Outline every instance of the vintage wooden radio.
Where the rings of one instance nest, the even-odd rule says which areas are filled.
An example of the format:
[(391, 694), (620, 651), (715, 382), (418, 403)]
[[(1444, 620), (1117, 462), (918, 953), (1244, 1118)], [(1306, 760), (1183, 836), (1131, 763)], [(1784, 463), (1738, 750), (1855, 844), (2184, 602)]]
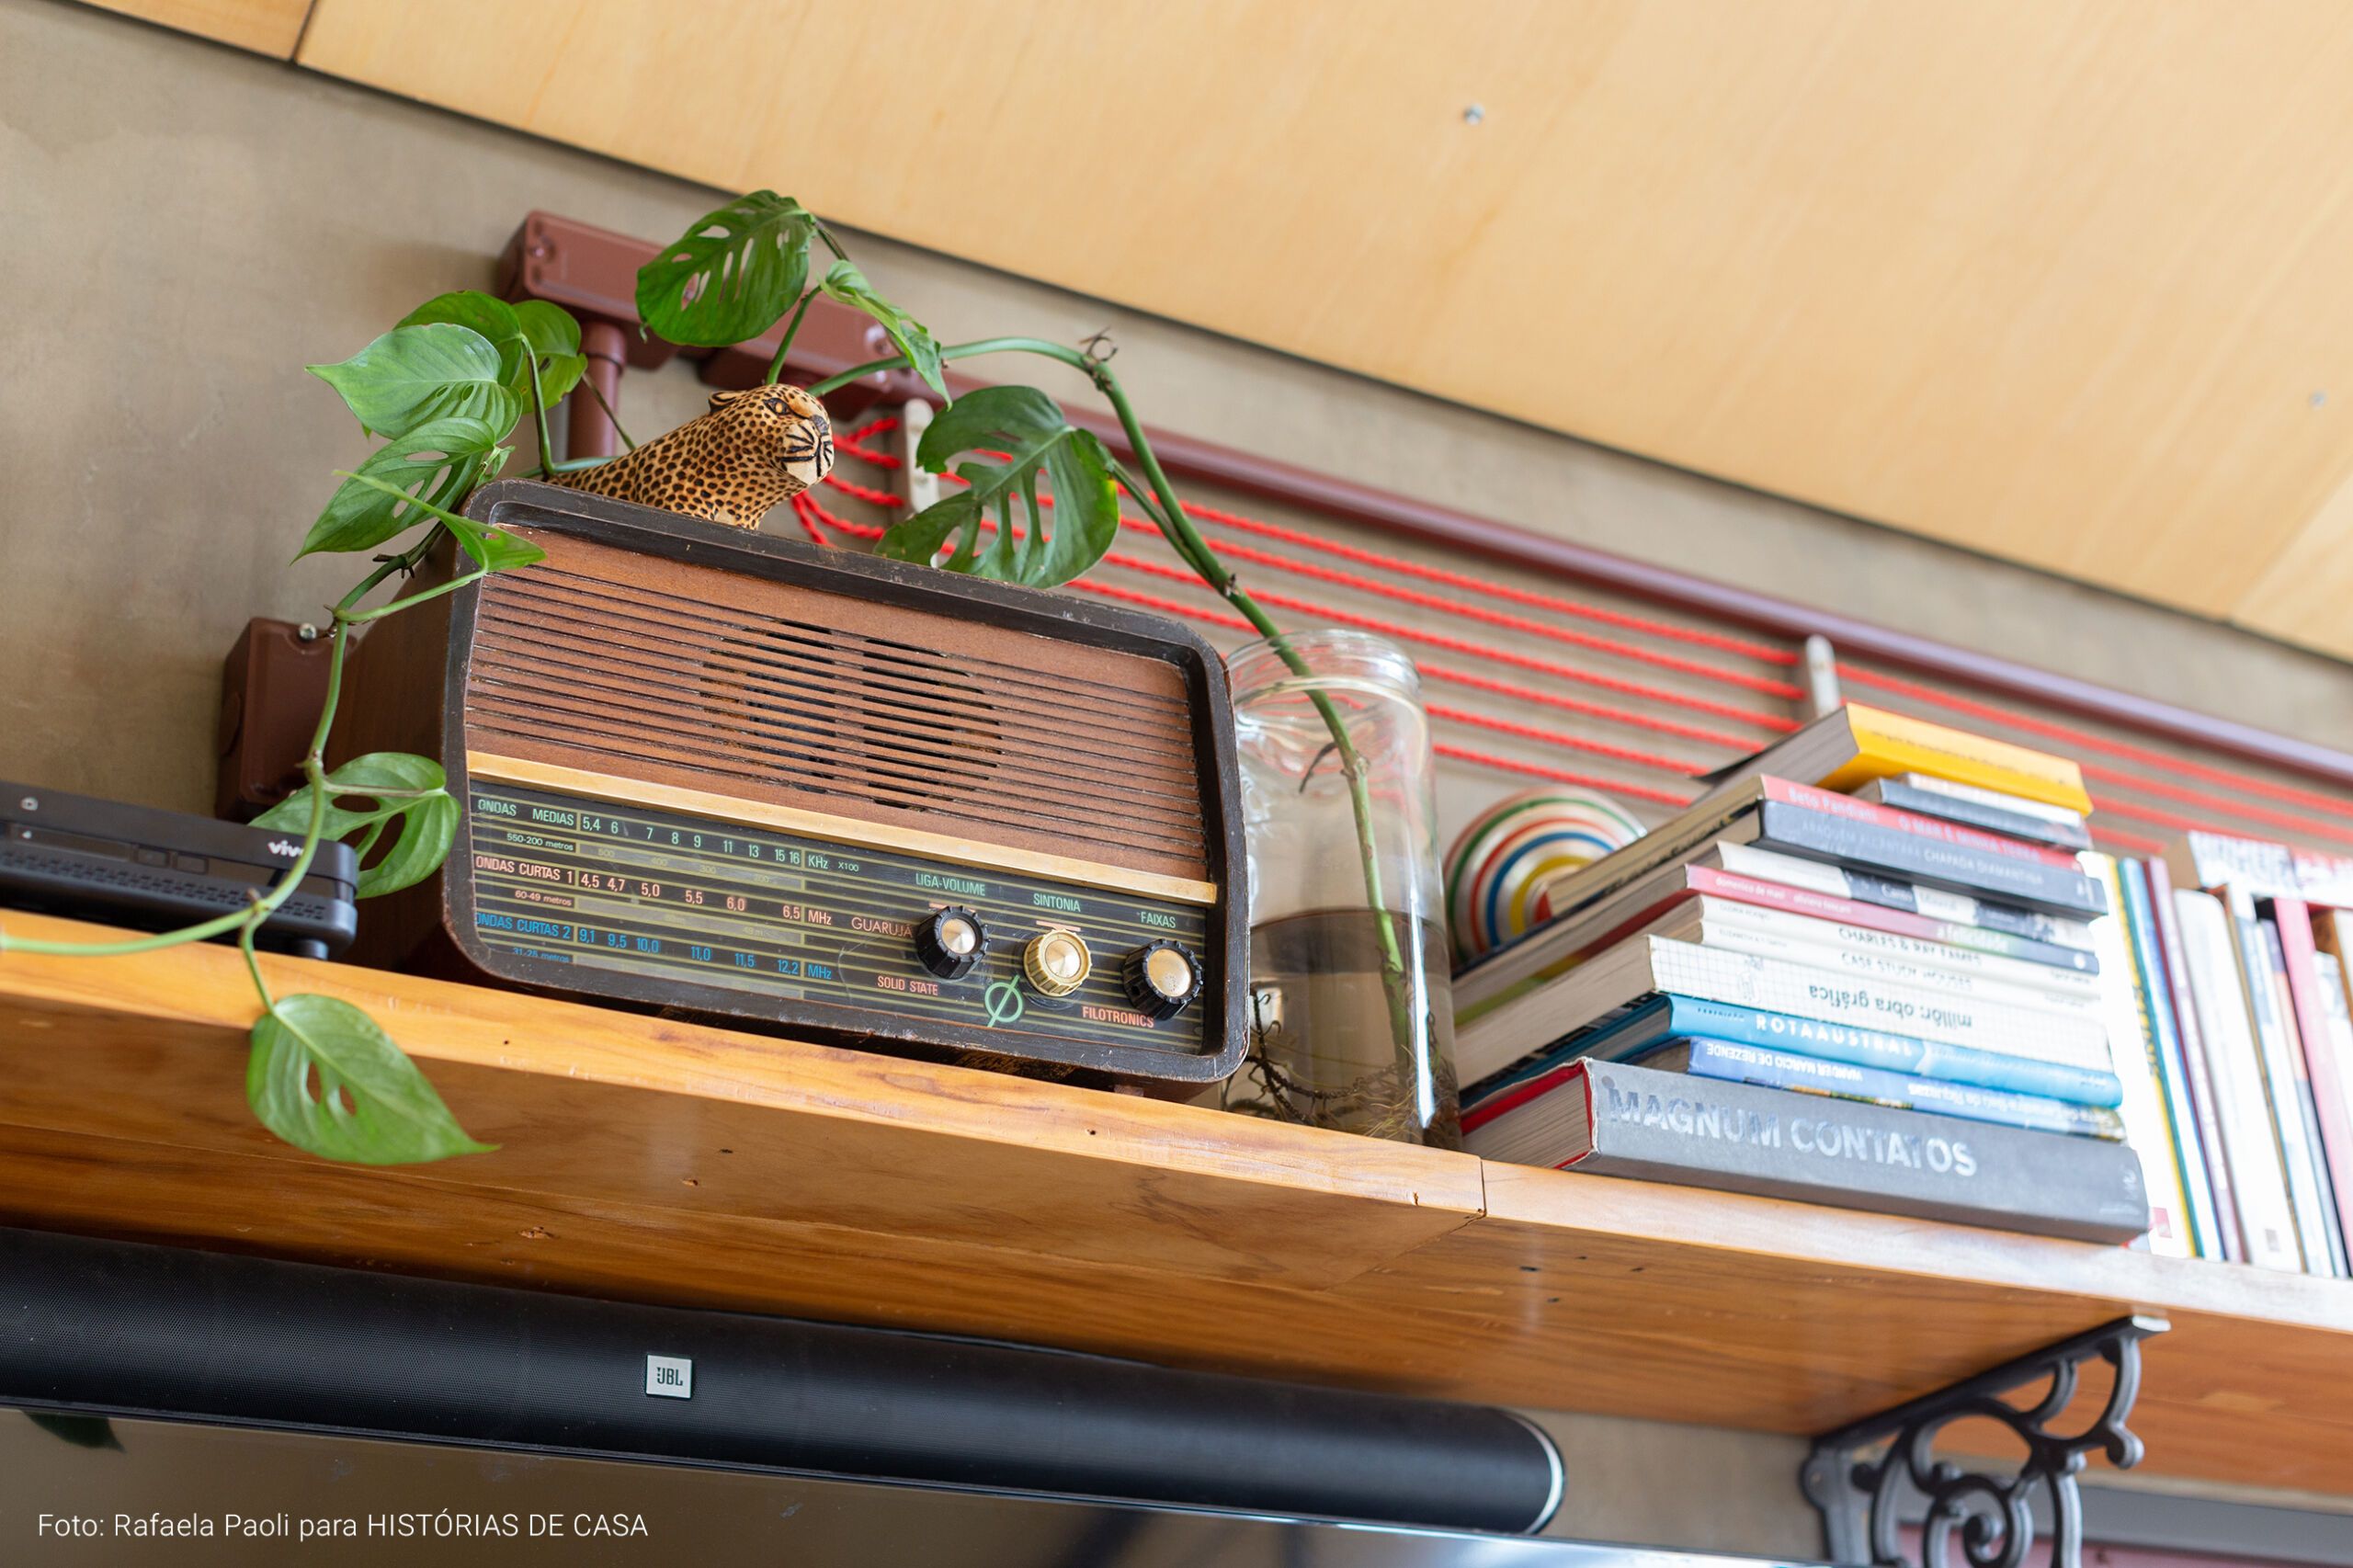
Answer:
[(479, 491), (469, 513), (541, 545), (549, 557), (379, 623), (355, 650), (341, 756), (392, 748), (439, 756), (465, 809), (455, 847), (438, 877), (366, 910), (358, 958), (548, 993), (781, 1028), (850, 1046), (1185, 1094), (1229, 1074), (1242, 1057), (1247, 903), (1233, 728), (1222, 666), (1215, 652), (1181, 624), (1077, 599), (790, 541), (533, 483), (504, 482)]

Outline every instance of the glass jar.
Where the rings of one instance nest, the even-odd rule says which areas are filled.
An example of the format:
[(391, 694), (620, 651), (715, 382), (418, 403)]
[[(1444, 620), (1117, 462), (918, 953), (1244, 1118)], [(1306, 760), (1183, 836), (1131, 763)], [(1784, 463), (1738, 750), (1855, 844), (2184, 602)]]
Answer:
[(1400, 648), (1376, 635), (1324, 629), (1252, 643), (1229, 657), (1250, 867), (1251, 1056), (1225, 1090), (1226, 1108), (1448, 1149), (1461, 1146), (1449, 981), (1436, 842), (1432, 753), (1416, 667)]

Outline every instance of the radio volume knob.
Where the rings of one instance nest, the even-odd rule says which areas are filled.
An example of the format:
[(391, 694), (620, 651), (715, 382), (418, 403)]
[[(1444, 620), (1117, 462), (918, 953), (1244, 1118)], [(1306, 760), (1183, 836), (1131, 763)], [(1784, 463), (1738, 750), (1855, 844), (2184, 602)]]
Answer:
[(1023, 958), (1024, 972), (1033, 987), (1048, 996), (1065, 996), (1077, 990), (1092, 971), (1092, 955), (1085, 940), (1074, 932), (1053, 928), (1032, 939), (1026, 947)]
[(946, 980), (961, 980), (972, 971), (986, 949), (986, 930), (975, 911), (961, 906), (949, 906), (939, 909), (915, 928), (915, 944), (917, 959), (930, 973)]
[(1121, 964), (1122, 977), (1126, 992), (1140, 1012), (1157, 1021), (1173, 1017), (1199, 995), (1203, 983), (1200, 962), (1197, 956), (1175, 941), (1156, 940), (1129, 951)]

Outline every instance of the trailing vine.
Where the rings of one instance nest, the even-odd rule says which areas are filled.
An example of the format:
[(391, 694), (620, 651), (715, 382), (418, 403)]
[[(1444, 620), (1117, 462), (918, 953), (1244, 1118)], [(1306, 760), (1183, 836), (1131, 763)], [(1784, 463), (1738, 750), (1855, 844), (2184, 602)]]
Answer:
[[(303, 835), (295, 864), (245, 908), (162, 934), (98, 943), (41, 941), (0, 931), (0, 953), (112, 957), (234, 936), (262, 1007), (250, 1033), (245, 1093), (256, 1119), (285, 1142), (329, 1159), (389, 1165), (494, 1150), (468, 1135), (402, 1047), (358, 1006), (321, 994), (273, 994), (255, 951), (257, 933), (297, 888), (327, 839), (351, 841), (361, 863), (356, 893), (364, 900), (415, 884), (439, 869), (453, 844), (460, 810), (439, 763), (409, 754), (373, 753), (325, 768), (351, 638), (363, 626), (545, 557), (532, 543), (461, 516), (464, 498), (514, 457), (508, 440), (527, 413), (535, 420), (541, 477), (552, 476), (548, 410), (585, 379), (578, 323), (557, 306), (462, 290), (438, 296), (340, 365), (312, 366), (381, 447), (341, 480), (295, 554), (373, 552), (423, 528), (405, 548), (372, 555), (372, 568), (330, 610), (328, 693), (302, 763), (303, 785), (256, 823)], [(954, 471), (965, 487), (888, 528), (877, 549), (883, 556), (1042, 588), (1071, 581), (1100, 562), (1118, 534), (1122, 490), (1197, 574), (1268, 640), (1296, 676), (1311, 668), (1193, 528), (1109, 363), (1102, 336), (1076, 348), (1023, 336), (947, 346), (875, 290), (823, 223), (795, 200), (760, 190), (710, 213), (640, 271), (636, 301), (645, 328), (676, 344), (719, 347), (751, 341), (790, 316), (766, 379), (777, 381), (807, 310), (820, 294), (864, 312), (884, 330), (896, 352), (813, 385), (819, 396), (878, 370), (911, 369), (948, 403), (921, 437), (916, 461), (935, 474)], [(1336, 707), (1314, 697), (1349, 789), (1368, 901), (1382, 944), (1382, 980), (1402, 1076), (1409, 1082), (1419, 1030), (1379, 867), (1367, 767)], [(949, 401), (941, 367), (957, 359), (1003, 352), (1040, 356), (1082, 371), (1116, 411), (1140, 475), (1033, 387), (995, 385)], [(472, 563), (439, 585), (404, 596), (401, 585), (446, 543)], [(821, 243), (834, 258), (813, 283), (812, 251)], [(364, 608), (387, 582), (393, 597)]]

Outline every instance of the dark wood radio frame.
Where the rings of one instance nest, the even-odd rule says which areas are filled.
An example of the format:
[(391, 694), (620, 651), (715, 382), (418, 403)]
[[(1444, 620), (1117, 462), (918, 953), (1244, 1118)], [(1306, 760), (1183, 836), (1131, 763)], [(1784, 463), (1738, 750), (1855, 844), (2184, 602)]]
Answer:
[[(833, 1002), (800, 1003), (710, 985), (604, 971), (593, 994), (566, 984), (563, 965), (491, 950), (474, 936), (469, 878), (445, 873), (370, 906), (355, 957), (377, 965), (785, 1032), (836, 1044), (1187, 1097), (1233, 1074), (1246, 1052), (1247, 865), (1232, 710), (1222, 661), (1212, 647), (1182, 622), (1062, 595), (815, 546), (526, 481), (501, 481), (477, 490), (466, 511), (483, 523), (551, 531), (649, 556), (1165, 663), (1181, 676), (1199, 776), (1208, 877), (1221, 894), (1204, 912), (1215, 985), (1200, 1000), (1204, 1051), (1192, 1056), (1022, 1034), (1014, 1051), (1006, 1032)], [(452, 794), (469, 797), (465, 739), (469, 669), (482, 589), (478, 584), (378, 625), (356, 650), (336, 759), (382, 748), (415, 751), (442, 761)], [(464, 865), (472, 826), (462, 824), (449, 863)]]

